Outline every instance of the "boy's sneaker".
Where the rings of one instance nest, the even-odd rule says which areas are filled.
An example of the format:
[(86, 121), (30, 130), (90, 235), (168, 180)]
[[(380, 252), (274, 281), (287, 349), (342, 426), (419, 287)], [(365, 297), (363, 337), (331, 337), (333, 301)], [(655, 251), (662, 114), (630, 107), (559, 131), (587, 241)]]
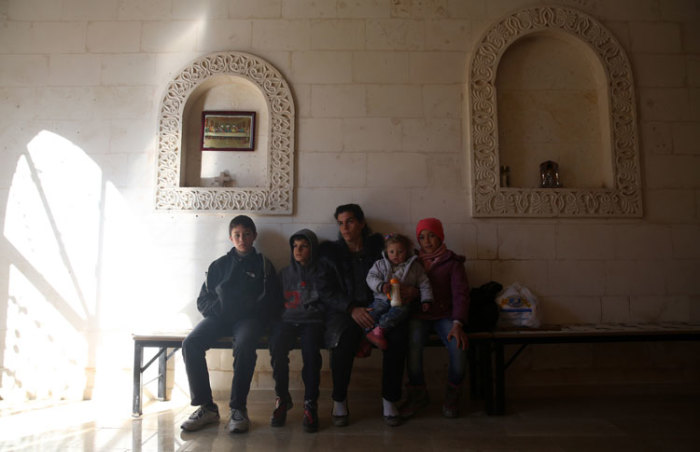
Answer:
[(270, 422), (271, 427), (281, 427), (285, 425), (286, 419), (287, 411), (293, 407), (292, 399), (290, 394), (288, 394), (283, 398), (281, 397), (277, 397), (275, 403), (275, 408), (271, 417)]
[(366, 335), (367, 340), (381, 350), (386, 350), (388, 346), (384, 334), (383, 328), (377, 326), (368, 333)]
[(201, 429), (207, 425), (219, 422), (220, 418), (218, 408), (214, 403), (213, 407), (206, 408), (202, 405), (190, 415), (190, 417), (181, 424), (181, 428), (186, 431), (196, 431)]
[(247, 409), (231, 409), (230, 415), (230, 419), (227, 426), (229, 433), (243, 433), (248, 431), (250, 422), (247, 413)]
[(318, 421), (317, 406), (315, 402), (311, 400), (304, 400), (304, 407), (303, 428), (305, 432), (313, 433), (318, 431)]

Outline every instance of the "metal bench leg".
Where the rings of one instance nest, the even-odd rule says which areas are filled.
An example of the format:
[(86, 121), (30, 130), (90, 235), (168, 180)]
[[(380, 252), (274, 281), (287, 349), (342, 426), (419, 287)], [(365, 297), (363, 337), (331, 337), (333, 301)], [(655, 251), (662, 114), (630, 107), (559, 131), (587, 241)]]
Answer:
[(500, 343), (494, 343), (494, 357), (495, 361), (494, 384), (494, 414), (501, 415), (505, 413), (505, 376), (504, 353), (504, 346)]
[(167, 358), (168, 360), (167, 352), (167, 348), (164, 347), (159, 357), (159, 362), (158, 367), (159, 371), (158, 382), (158, 399), (162, 401), (166, 400), (166, 389), (167, 367)]
[(481, 384), (483, 393), (486, 413), (490, 415), (494, 414), (494, 394), (493, 381), (492, 358), (491, 350), (492, 346), (492, 341), (484, 341), (478, 345), (478, 358), (480, 363), (479, 367)]
[(133, 382), (132, 416), (137, 417), (142, 415), (142, 380), (143, 376), (142, 372), (143, 356), (143, 346), (135, 341), (134, 346)]

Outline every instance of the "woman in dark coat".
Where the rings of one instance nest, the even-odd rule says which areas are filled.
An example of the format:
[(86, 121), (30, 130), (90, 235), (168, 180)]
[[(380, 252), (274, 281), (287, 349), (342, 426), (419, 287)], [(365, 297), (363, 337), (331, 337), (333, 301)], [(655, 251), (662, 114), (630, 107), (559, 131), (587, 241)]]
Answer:
[[(335, 241), (323, 243), (320, 248), (321, 258), (326, 260), (335, 271), (337, 281), (345, 297), (337, 299), (337, 303), (330, 307), (327, 313), (326, 328), (326, 345), (330, 350), (330, 363), (333, 381), (333, 421), (336, 426), (344, 426), (348, 424), (347, 391), (351, 376), (353, 361), (364, 336), (363, 329), (375, 324), (367, 309), (374, 295), (366, 283), (366, 276), (374, 262), (381, 257), (383, 246), (383, 238), (378, 234), (372, 234), (365, 221), (364, 213), (358, 204), (345, 204), (337, 207), (334, 215), (339, 227), (339, 238)], [(386, 423), (392, 426), (400, 425), (401, 419), (395, 404), (401, 397), (401, 390), (407, 347), (407, 325), (403, 323), (387, 336), (388, 348), (383, 354), (382, 385), (383, 413)], [(410, 288), (406, 291), (406, 300), (415, 297), (417, 290)]]

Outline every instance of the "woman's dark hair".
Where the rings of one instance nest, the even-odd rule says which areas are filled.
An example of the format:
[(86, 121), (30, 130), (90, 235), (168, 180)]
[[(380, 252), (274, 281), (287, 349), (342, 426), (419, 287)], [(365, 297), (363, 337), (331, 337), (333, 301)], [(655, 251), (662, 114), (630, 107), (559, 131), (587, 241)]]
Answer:
[(364, 226), (362, 230), (362, 237), (367, 238), (371, 234), (371, 230), (367, 224), (365, 220), (365, 216), (363, 210), (359, 205), (351, 203), (352, 204), (348, 204), (340, 205), (335, 209), (334, 217), (337, 221), (339, 215), (343, 213), (348, 212), (352, 213), (355, 218), (359, 221), (364, 222)]
[(238, 226), (242, 226), (246, 228), (251, 230), (255, 234), (257, 234), (256, 227), (252, 219), (245, 215), (238, 215), (232, 219), (229, 225), (229, 237), (233, 229)]

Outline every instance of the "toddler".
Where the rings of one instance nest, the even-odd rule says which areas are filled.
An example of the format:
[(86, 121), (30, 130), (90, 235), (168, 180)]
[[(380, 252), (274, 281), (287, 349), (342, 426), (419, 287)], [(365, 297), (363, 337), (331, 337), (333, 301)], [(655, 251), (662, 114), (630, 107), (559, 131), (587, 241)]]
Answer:
[(432, 292), (428, 278), (423, 266), (412, 251), (411, 241), (403, 235), (392, 233), (385, 236), (385, 248), (380, 259), (375, 262), (368, 274), (366, 280), (369, 287), (374, 293), (374, 299), (370, 307), (369, 313), (375, 321), (375, 327), (366, 329), (366, 339), (383, 351), (388, 347), (384, 336), (387, 329), (394, 327), (407, 318), (409, 311), (409, 307), (401, 303), (396, 294), (392, 303), (390, 297), (392, 279), (401, 284), (417, 287), (420, 291), (420, 300), (423, 312), (428, 311), (433, 298)]

